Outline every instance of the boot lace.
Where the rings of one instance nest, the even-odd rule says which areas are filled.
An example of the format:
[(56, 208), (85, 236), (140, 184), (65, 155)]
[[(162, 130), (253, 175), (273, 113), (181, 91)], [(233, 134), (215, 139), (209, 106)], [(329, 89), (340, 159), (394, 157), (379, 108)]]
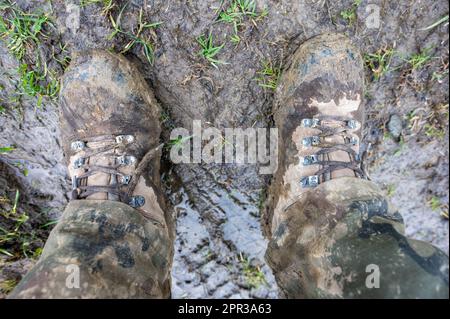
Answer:
[[(307, 118), (302, 120), (301, 126), (304, 127), (319, 129), (320, 133), (313, 136), (305, 137), (302, 141), (303, 146), (308, 147), (316, 147), (321, 149), (314, 154), (306, 156), (302, 159), (302, 165), (306, 166), (313, 165), (319, 165), (319, 170), (313, 175), (303, 177), (300, 182), (303, 188), (311, 187), (315, 187), (320, 184), (331, 179), (331, 172), (341, 169), (352, 169), (356, 177), (363, 178), (368, 178), (361, 166), (361, 156), (352, 147), (359, 145), (359, 138), (351, 132), (358, 128), (359, 123), (352, 119), (346, 119), (341, 117), (319, 116), (314, 118)], [(343, 151), (349, 154), (349, 161), (335, 161), (330, 159), (330, 154), (337, 151)], [(326, 137), (337, 136), (335, 135), (343, 136), (344, 143), (338, 143), (325, 141)]]
[[(136, 158), (132, 155), (128, 155), (127, 150), (131, 144), (135, 142), (134, 135), (103, 135), (101, 136), (88, 137), (81, 140), (76, 140), (71, 143), (71, 150), (75, 153), (81, 153), (74, 161), (74, 169), (83, 169), (84, 173), (72, 176), (72, 186), (71, 199), (84, 199), (93, 194), (101, 192), (108, 194), (108, 199), (120, 201), (129, 205), (135, 208), (142, 207), (145, 203), (145, 198), (141, 195), (131, 196), (136, 186), (139, 179), (151, 160), (161, 150), (162, 144), (149, 150), (144, 156), (131, 175), (124, 174), (119, 171), (119, 167), (136, 165)], [(109, 185), (87, 185), (87, 178), (99, 172), (110, 174), (111, 180)], [(111, 158), (113, 164), (109, 166), (98, 165), (90, 163), (89, 158), (100, 154), (104, 157)]]

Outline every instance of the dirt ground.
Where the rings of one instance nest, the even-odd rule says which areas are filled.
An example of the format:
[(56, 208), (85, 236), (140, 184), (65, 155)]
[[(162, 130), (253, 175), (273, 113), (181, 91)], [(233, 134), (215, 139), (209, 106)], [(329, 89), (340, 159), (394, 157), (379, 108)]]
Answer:
[[(367, 58), (366, 120), (364, 139), (367, 169), (371, 178), (380, 185), (405, 218), (407, 235), (430, 242), (448, 252), (449, 241), (448, 210), (449, 201), (448, 118), (448, 21), (431, 26), (449, 13), (447, 1), (400, 1), (256, 0), (258, 17), (244, 17), (238, 28), (239, 44), (232, 24), (218, 21), (219, 13), (228, 8), (231, 1), (154, 0), (112, 1), (113, 6), (107, 9), (102, 2), (80, 6), (80, 1), (17, 1), (17, 6), (26, 12), (47, 13), (53, 24), (44, 30), (48, 37), (41, 37), (36, 49), (28, 48), (27, 54), (38, 52), (57, 76), (61, 75), (71, 54), (79, 49), (102, 48), (119, 52), (125, 49), (130, 38), (124, 33), (111, 38), (113, 26), (109, 16), (116, 18), (120, 15), (122, 30), (137, 30), (140, 12), (144, 21), (161, 24), (142, 33), (154, 46), (154, 63), (150, 64), (139, 43), (124, 54), (138, 65), (163, 108), (163, 142), (168, 142), (171, 128), (180, 126), (189, 128), (195, 118), (216, 127), (271, 127), (271, 107), (274, 89), (262, 87), (260, 77), (270, 80), (270, 75), (260, 75), (263, 61), (282, 70), (294, 50), (309, 37), (329, 31), (346, 33), (364, 54), (375, 54)], [(261, 232), (259, 210), (269, 178), (258, 174), (257, 167), (249, 165), (171, 165), (165, 157), (163, 177), (167, 195), (177, 213), (177, 234), (173, 278), (173, 297), (182, 298), (277, 298), (277, 288), (272, 275), (263, 258), (266, 242)], [(1, 228), (16, 228), (23, 234), (34, 233), (26, 241), (13, 237), (0, 242), (0, 287), (4, 296), (33, 264), (55, 219), (60, 215), (66, 202), (69, 183), (59, 139), (57, 100), (47, 96), (41, 98), (20, 94), (19, 62), (10, 52), (6, 36), (0, 43), (0, 147), (14, 146), (14, 150), (0, 153)], [(197, 38), (210, 32), (216, 45), (225, 44), (215, 58), (224, 62), (215, 67), (199, 54), (200, 47)], [(380, 10), (380, 24), (376, 27), (368, 24), (374, 6)], [(27, 220), (19, 225), (16, 217), (6, 214), (16, 207), (16, 214), (27, 215)], [(21, 193), (15, 206), (16, 189)], [(2, 10), (2, 16), (7, 18), (8, 10)]]

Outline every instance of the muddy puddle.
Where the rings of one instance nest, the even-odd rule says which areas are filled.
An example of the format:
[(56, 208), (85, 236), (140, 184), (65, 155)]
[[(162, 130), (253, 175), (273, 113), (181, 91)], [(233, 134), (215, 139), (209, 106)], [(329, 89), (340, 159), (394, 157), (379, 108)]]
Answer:
[[(239, 177), (230, 182), (229, 170), (218, 167), (210, 167), (206, 168), (185, 166), (176, 170), (181, 174), (187, 170), (197, 177), (185, 182), (170, 192), (169, 197), (177, 216), (177, 235), (175, 245), (174, 265), (172, 275), (173, 296), (177, 298), (276, 298), (278, 294), (275, 281), (269, 267), (265, 264), (264, 257), (267, 241), (263, 236), (261, 229), (259, 211), (261, 188), (254, 188), (258, 184), (248, 182), (257, 176), (253, 166), (239, 169)], [(251, 184), (252, 188), (236, 187), (243, 183)]]

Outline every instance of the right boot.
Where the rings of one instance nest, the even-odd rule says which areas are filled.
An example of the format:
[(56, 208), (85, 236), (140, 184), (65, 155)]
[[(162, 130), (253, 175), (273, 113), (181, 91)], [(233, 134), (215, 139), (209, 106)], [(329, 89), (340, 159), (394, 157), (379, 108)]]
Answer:
[(338, 34), (324, 34), (308, 40), (295, 52), (288, 66), (280, 79), (275, 98), (274, 115), (275, 124), (281, 134), (278, 170), (275, 174), (269, 190), (269, 210), (265, 217), (266, 231), (270, 236), (284, 220), (284, 211), (306, 194), (312, 192), (320, 185), (332, 180), (345, 177), (357, 179), (366, 177), (361, 167), (359, 148), (364, 115), (362, 100), (364, 80), (362, 58), (358, 51), (345, 36)]
[[(377, 186), (368, 180), (361, 166), (360, 144), (364, 115), (362, 99), (364, 88), (363, 60), (359, 52), (344, 35), (329, 33), (310, 38), (298, 48), (280, 79), (275, 98), (274, 121), (280, 132), (278, 168), (268, 191), (267, 209), (263, 214), (264, 229), (269, 241), (266, 258), (273, 271), (282, 296), (290, 298), (431, 298), (448, 296), (448, 257), (430, 244), (406, 238), (402, 218), (389, 204)], [(372, 282), (367, 283), (374, 266), (381, 272), (380, 287), (369, 287)]]

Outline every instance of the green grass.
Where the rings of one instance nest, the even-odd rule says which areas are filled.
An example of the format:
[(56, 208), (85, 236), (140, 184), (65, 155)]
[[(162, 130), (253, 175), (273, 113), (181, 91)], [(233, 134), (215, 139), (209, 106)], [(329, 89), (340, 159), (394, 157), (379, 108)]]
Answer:
[(281, 74), (281, 68), (279, 67), (274, 66), (274, 64), (270, 61), (263, 61), (261, 66), (261, 70), (257, 72), (258, 76), (256, 80), (259, 86), (270, 89), (275, 90), (278, 84), (279, 79)]
[(266, 282), (265, 276), (260, 267), (251, 265), (249, 258), (244, 256), (241, 252), (238, 257), (239, 262), (240, 262), (245, 279), (248, 286), (252, 288), (257, 288), (263, 284), (267, 285), (267, 280)]
[(425, 135), (430, 138), (434, 138), (438, 139), (443, 140), (445, 136), (445, 130), (437, 127), (436, 126), (429, 123), (426, 123), (424, 127), (425, 131)]
[(20, 65), (17, 71), (19, 78), (17, 85), (18, 94), (33, 97), (37, 97), (37, 107), (41, 105), (43, 96), (55, 98), (59, 91), (59, 82), (56, 75), (48, 68), (45, 61), (41, 61), (37, 48), (41, 45), (41, 39), (48, 37), (44, 30), (54, 27), (46, 13), (32, 13), (24, 12), (10, 3), (5, 3), (0, 5), (0, 10), (2, 14), (0, 17), (0, 37), (5, 43), (10, 52), (20, 63)]
[(56, 78), (52, 77), (47, 84), (47, 77), (40, 72), (35, 70), (27, 64), (23, 63), (18, 69), (20, 94), (24, 94), (33, 97), (38, 97), (37, 106), (40, 107), (42, 103), (43, 96), (47, 96), (51, 98), (56, 98), (59, 92), (60, 87), (59, 82)]
[(341, 18), (345, 20), (347, 24), (351, 26), (352, 25), (356, 22), (357, 16), (357, 9), (361, 3), (362, 0), (354, 0), (354, 1), (351, 7), (347, 9), (341, 11), (340, 14)]
[(366, 65), (372, 73), (373, 79), (377, 81), (389, 71), (390, 67), (391, 61), (395, 53), (395, 50), (391, 48), (382, 48), (373, 53), (369, 53), (364, 55), (364, 61)]
[(249, 0), (232, 0), (229, 6), (225, 9), (219, 14), (219, 21), (234, 24), (235, 26), (240, 24), (245, 16), (256, 18), (260, 15), (256, 11), (256, 5), (255, 1)]
[(22, 174), (26, 177), (28, 176), (29, 172), (29, 171), (25, 164), (21, 162), (17, 162), (13, 164), (15, 167), (19, 169)]
[(110, 20), (114, 29), (114, 31), (109, 35), (109, 39), (113, 39), (116, 35), (120, 34), (129, 40), (129, 41), (121, 51), (121, 53), (125, 53), (130, 50), (135, 46), (140, 46), (144, 55), (149, 63), (153, 65), (154, 59), (154, 52), (153, 45), (149, 37), (144, 37), (144, 31), (151, 29), (153, 29), (162, 24), (161, 22), (149, 23), (143, 20), (143, 11), (141, 7), (139, 14), (138, 24), (136, 29), (131, 31), (125, 31), (121, 26), (121, 21), (122, 15), (127, 5), (124, 5), (115, 20), (110, 13)]
[(7, 294), (11, 292), (15, 287), (18, 283), (16, 280), (12, 279), (7, 279), (9, 280), (5, 280), (1, 282), (0, 283), (0, 290), (2, 290), (4, 294)]
[(238, 36), (239, 28), (243, 23), (245, 18), (249, 18), (254, 25), (261, 19), (265, 17), (268, 13), (266, 9), (261, 12), (257, 12), (256, 7), (256, 2), (253, 0), (231, 0), (229, 6), (222, 10), (219, 15), (218, 20), (220, 22), (228, 23), (233, 25), (234, 34), (230, 38), (232, 43), (237, 44), (240, 42), (240, 37)]
[(442, 83), (443, 79), (450, 74), (448, 69), (445, 70), (445, 69), (442, 71), (434, 71), (432, 75), (432, 80), (435, 81), (439, 81), (437, 82)]
[(37, 225), (31, 221), (27, 213), (19, 210), (19, 203), (20, 193), (17, 189), (13, 203), (7, 197), (0, 197), (0, 202), (5, 203), (11, 208), (7, 210), (0, 211), (0, 254), (4, 255), (14, 260), (24, 258), (38, 258), (42, 252), (42, 240), (40, 239), (43, 235), (38, 233), (53, 223), (48, 221), (43, 225)]
[(23, 224), (27, 222), (29, 218), (25, 213), (20, 214), (19, 215), (17, 211), (20, 193), (17, 189), (13, 205), (10, 211), (6, 211), (0, 212), (0, 217), (13, 222), (13, 224), (11, 227), (7, 228), (0, 227), (0, 253), (11, 257), (15, 255), (5, 248), (9, 243), (14, 242), (20, 242), (21, 249), (24, 256), (28, 257), (30, 253), (29, 248), (30, 244), (27, 237), (21, 232), (21, 228)]
[(102, 6), (102, 14), (106, 16), (116, 7), (116, 4), (112, 1), (114, 0), (81, 0), (80, 5), (82, 7), (95, 4), (101, 4)]
[(12, 151), (16, 149), (12, 146), (7, 146), (9, 147), (0, 147), (0, 154), (12, 152)]
[(429, 205), (433, 211), (437, 211), (440, 210), (441, 206), (441, 203), (439, 198), (435, 196), (433, 196), (429, 201)]
[(225, 62), (221, 61), (214, 57), (220, 52), (220, 51), (224, 46), (226, 44), (222, 44), (217, 46), (214, 45), (213, 37), (211, 33), (211, 31), (208, 36), (202, 35), (197, 38), (197, 41), (201, 48), (201, 49), (198, 54), (202, 56), (212, 65), (217, 68), (219, 64), (225, 64)]
[(241, 39), (239, 35), (238, 34), (234, 34), (230, 36), (230, 41), (234, 44), (236, 45), (240, 43)]
[[(382, 77), (388, 72), (392, 70), (396, 70), (405, 67), (405, 65), (412, 71), (419, 70), (427, 65), (433, 58), (430, 53), (431, 48), (426, 48), (415, 54), (412, 54), (409, 58), (399, 57), (403, 62), (401, 65), (395, 68), (391, 69), (391, 62), (393, 58), (398, 53), (392, 48), (385, 47), (379, 49), (373, 53), (369, 53), (364, 55), (364, 61), (366, 65), (371, 72), (373, 79), (377, 81)], [(439, 73), (436, 77), (443, 78), (444, 74), (439, 77)], [(433, 73), (433, 78), (435, 75)]]
[(113, 0), (81, 0), (81, 6), (84, 7), (89, 5), (98, 4), (102, 5), (102, 15), (108, 16), (113, 28), (113, 32), (109, 35), (108, 39), (110, 40), (119, 35), (123, 36), (128, 41), (124, 48), (120, 50), (120, 53), (125, 53), (137, 46), (141, 47), (142, 52), (146, 59), (152, 65), (154, 61), (154, 48), (150, 36), (145, 32), (154, 29), (163, 23), (159, 22), (151, 23), (144, 21), (144, 12), (142, 8), (139, 11), (138, 22), (136, 28), (132, 30), (126, 30), (122, 27), (121, 20), (128, 3), (125, 4), (120, 10), (116, 17), (113, 16), (113, 9), (117, 7)]
[(424, 114), (415, 110), (412, 111), (407, 114), (408, 124), (408, 128), (414, 132), (414, 133), (423, 132), (424, 135), (430, 139), (437, 139), (442, 140), (445, 138), (449, 120), (449, 115), (448, 104), (439, 104), (432, 106), (431, 111), (429, 111)]
[(40, 43), (40, 37), (47, 37), (43, 31), (46, 26), (51, 24), (49, 17), (45, 14), (41, 14), (25, 13), (9, 4), (5, 4), (0, 6), (0, 11), (7, 11), (11, 13), (11, 18), (5, 18), (0, 15), (0, 37), (6, 39), (8, 49), (14, 54), (17, 59), (21, 60), (26, 53), (28, 48), (36, 45)]
[(441, 217), (446, 218), (444, 219), (449, 219), (449, 208), (448, 204), (443, 204), (439, 198), (440, 197), (434, 196), (433, 196), (428, 200), (428, 204), (432, 210), (433, 211), (435, 212), (439, 212)]
[(391, 184), (390, 184), (386, 186), (388, 187), (387, 188), (386, 192), (388, 197), (392, 197), (394, 194), (396, 190), (395, 185)]
[(424, 31), (430, 30), (449, 20), (449, 16), (447, 13), (447, 15), (438, 20), (429, 26), (428, 26), (419, 30)]
[(191, 139), (192, 139), (193, 135), (185, 137), (179, 137), (175, 139), (169, 141), (166, 145), (169, 148), (174, 148), (178, 150), (188, 141)]
[(430, 54), (431, 48), (427, 48), (423, 50), (422, 50), (418, 53), (411, 55), (410, 58), (405, 60), (412, 70), (417, 70), (424, 67), (432, 58)]

